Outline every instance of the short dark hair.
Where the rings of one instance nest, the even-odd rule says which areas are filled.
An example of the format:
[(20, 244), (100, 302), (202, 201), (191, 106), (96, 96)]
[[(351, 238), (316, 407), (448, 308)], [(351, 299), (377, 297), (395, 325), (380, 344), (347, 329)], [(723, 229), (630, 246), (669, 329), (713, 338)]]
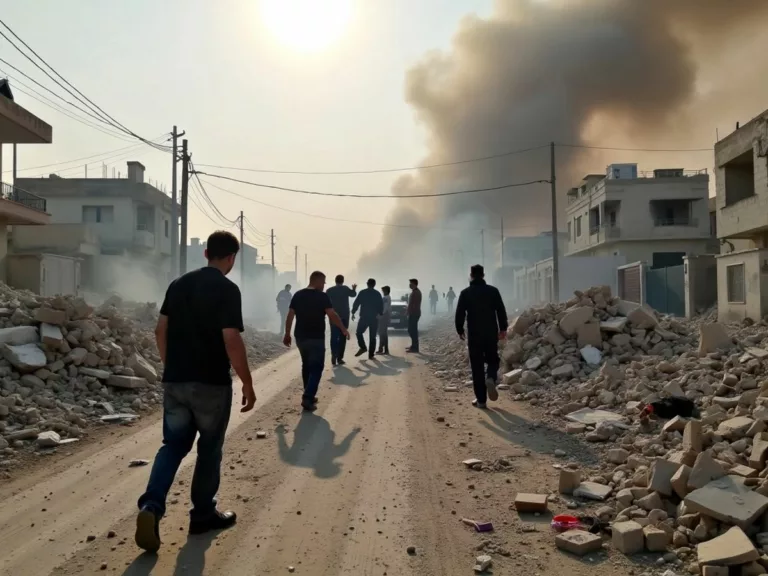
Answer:
[(206, 244), (207, 260), (221, 260), (237, 254), (240, 248), (240, 244), (237, 238), (231, 232), (220, 230), (212, 233), (208, 238)]
[(471, 265), (470, 274), (472, 278), (480, 279), (484, 278), (485, 273), (484, 272), (484, 268), (481, 264), (476, 264), (472, 266)]
[(414, 285), (418, 286), (419, 280), (415, 278), (413, 278), (409, 280), (409, 283), (413, 283)]
[(335, 277), (335, 282), (338, 284), (340, 284), (344, 282), (344, 276), (340, 274)]
[(323, 272), (319, 271), (315, 271), (310, 274), (309, 282), (311, 283), (318, 279), (323, 278), (323, 280), (326, 276)]
[(382, 288), (382, 292), (385, 294), (389, 294), (391, 290), (389, 286), (383, 286)]
[(367, 282), (367, 286), (372, 287), (374, 287), (376, 284), (376, 280), (372, 278), (369, 278)]
[(286, 290), (290, 290), (291, 286), (291, 284), (286, 284), (285, 287)]

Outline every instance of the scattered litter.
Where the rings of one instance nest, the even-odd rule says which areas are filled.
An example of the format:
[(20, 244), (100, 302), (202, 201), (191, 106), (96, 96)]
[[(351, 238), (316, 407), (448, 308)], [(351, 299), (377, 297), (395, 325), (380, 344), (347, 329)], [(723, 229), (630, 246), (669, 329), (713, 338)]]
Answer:
[(466, 518), (462, 518), (461, 522), (468, 526), (474, 527), (477, 532), (489, 532), (494, 530), (493, 526), (491, 522), (479, 522)]
[(134, 414), (109, 414), (107, 415), (101, 416), (100, 421), (107, 423), (112, 423), (131, 422), (139, 418), (139, 416)]
[(150, 461), (145, 459), (134, 459), (129, 462), (129, 467), (140, 467), (148, 465)]

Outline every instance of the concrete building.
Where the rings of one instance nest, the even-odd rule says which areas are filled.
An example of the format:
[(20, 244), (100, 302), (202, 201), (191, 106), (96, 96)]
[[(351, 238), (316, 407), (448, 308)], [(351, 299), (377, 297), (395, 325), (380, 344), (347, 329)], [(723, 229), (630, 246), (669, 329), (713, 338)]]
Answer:
[(64, 178), (54, 175), (44, 178), (23, 178), (18, 180), (18, 186), (45, 199), (52, 224), (39, 234), (21, 231), (18, 237), (14, 233), (14, 250), (18, 252), (44, 248), (52, 253), (82, 257), (85, 261), (82, 281), (89, 289), (132, 294), (134, 298), (148, 298), (163, 293), (171, 278), (171, 199), (158, 189), (144, 181), (144, 165), (135, 161), (129, 161), (127, 178)]
[(591, 174), (586, 176), (578, 187), (572, 188), (567, 195), (566, 215), (568, 240), (565, 256), (623, 256), (627, 262), (644, 261), (652, 268), (682, 265), (684, 256), (702, 254), (712, 250), (712, 235), (708, 203), (708, 189), (709, 177), (706, 170), (658, 169), (648, 173), (638, 172), (636, 164), (614, 164), (608, 166), (605, 174)]
[(768, 110), (716, 143), (715, 148), (717, 231), (723, 249), (717, 259), (718, 314), (721, 321), (738, 321), (747, 318), (759, 320), (768, 314)]
[[(0, 281), (10, 280), (7, 276), (8, 226), (27, 225), (39, 226), (46, 224), (50, 221), (45, 199), (29, 192), (16, 182), (12, 184), (4, 181), (0, 183)], [(52, 127), (14, 102), (12, 93), (6, 80), (0, 80), (0, 181), (3, 175), (3, 144), (39, 144), (52, 142)]]

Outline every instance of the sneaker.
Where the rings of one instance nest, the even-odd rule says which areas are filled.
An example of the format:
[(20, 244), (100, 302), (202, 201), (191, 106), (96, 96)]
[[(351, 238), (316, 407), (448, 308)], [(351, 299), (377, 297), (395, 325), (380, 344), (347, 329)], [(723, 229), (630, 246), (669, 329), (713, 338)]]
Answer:
[(498, 392), (496, 386), (496, 381), (492, 378), (486, 378), (486, 384), (488, 399), (492, 401), (498, 400)]
[(473, 399), (475, 400), (472, 400), (472, 405), (477, 408), (482, 409), (487, 409), (487, 407), (486, 403), (479, 403), (477, 399)]
[(233, 526), (236, 522), (236, 514), (232, 511), (227, 511), (221, 512), (216, 510), (210, 518), (203, 520), (194, 520), (190, 522), (189, 531), (190, 534), (202, 534), (210, 531), (227, 529)]
[(305, 412), (313, 412), (317, 410), (317, 406), (314, 402), (311, 404), (303, 402), (302, 402), (301, 406)]
[(338, 359), (337, 361), (337, 365), (340, 366), (344, 365), (347, 363), (342, 359)]
[(361, 348), (356, 352), (355, 357), (358, 357), (366, 353), (367, 352), (367, 348)]
[(159, 524), (160, 518), (154, 511), (147, 507), (143, 507), (140, 511), (137, 517), (135, 539), (135, 541), (138, 547), (148, 552), (156, 552), (159, 550), (161, 543), (159, 535)]

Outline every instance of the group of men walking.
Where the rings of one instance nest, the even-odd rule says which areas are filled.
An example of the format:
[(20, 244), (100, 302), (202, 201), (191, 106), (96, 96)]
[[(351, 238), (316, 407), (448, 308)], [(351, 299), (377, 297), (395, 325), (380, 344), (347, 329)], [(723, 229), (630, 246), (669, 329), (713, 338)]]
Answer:
[[(197, 437), (197, 456), (191, 488), (190, 533), (194, 535), (235, 525), (236, 513), (217, 509), (216, 496), (219, 486), (223, 444), (232, 406), (232, 378), (229, 370), (234, 369), (242, 384), (241, 413), (254, 409), (256, 398), (244, 343), (241, 334), (244, 330), (240, 289), (226, 277), (233, 267), (241, 245), (232, 233), (219, 230), (208, 237), (205, 253), (209, 266), (185, 274), (171, 283), (165, 295), (155, 333), (160, 357), (164, 365), (163, 445), (157, 453), (146, 489), (138, 501), (135, 541), (140, 548), (154, 553), (160, 546), (160, 521), (165, 513), (167, 497), (182, 460), (191, 450)], [(325, 359), (325, 317), (332, 325), (331, 352), (333, 365), (343, 365), (349, 323), (359, 311), (357, 356), (390, 353), (386, 334), (392, 307), (390, 289), (386, 285), (379, 294), (374, 279), (368, 280), (367, 287), (358, 294), (355, 286), (344, 286), (344, 276), (337, 276), (335, 285), (325, 292), (326, 276), (318, 270), (311, 274), (308, 287), (290, 295), (290, 285), (276, 298), (285, 330), (283, 341), (289, 347), (294, 337), (301, 356), (303, 392), (301, 405), (306, 412), (315, 411), (318, 401), (317, 394)], [(485, 283), (483, 267), (472, 266), (470, 286), (460, 293), (456, 310), (456, 330), (462, 339), (467, 338), (476, 399), (472, 404), (485, 409), (487, 399), (497, 400), (496, 381), (499, 366), (498, 341), (506, 336), (507, 321), (503, 303), (497, 289)], [(422, 300), (417, 279), (411, 279), (407, 313), (412, 342), (409, 352), (419, 352), (418, 328)], [(349, 299), (355, 298), (350, 316)], [(376, 350), (377, 334), (380, 340)]]

